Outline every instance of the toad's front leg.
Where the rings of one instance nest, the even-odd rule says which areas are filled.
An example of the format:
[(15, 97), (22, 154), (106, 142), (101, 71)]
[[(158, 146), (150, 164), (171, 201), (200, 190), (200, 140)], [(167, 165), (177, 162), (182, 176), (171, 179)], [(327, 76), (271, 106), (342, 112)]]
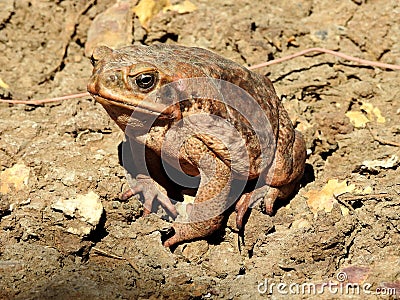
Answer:
[(211, 234), (220, 228), (223, 221), (223, 212), (227, 209), (228, 203), (228, 195), (230, 190), (231, 176), (231, 169), (209, 149), (201, 140), (195, 137), (191, 137), (185, 143), (184, 148), (184, 152), (187, 158), (196, 166), (200, 173), (201, 178), (200, 183), (193, 205), (188, 206), (186, 220), (174, 222), (172, 226), (175, 234), (164, 242), (164, 246), (168, 247), (181, 242), (199, 238), (203, 238)]

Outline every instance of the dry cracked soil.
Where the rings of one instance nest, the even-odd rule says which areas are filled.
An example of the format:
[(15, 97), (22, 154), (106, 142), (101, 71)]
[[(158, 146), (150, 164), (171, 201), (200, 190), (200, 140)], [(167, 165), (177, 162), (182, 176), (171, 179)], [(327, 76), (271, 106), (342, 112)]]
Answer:
[[(308, 152), (306, 172), (300, 189), (290, 202), (281, 203), (271, 218), (258, 209), (253, 209), (246, 225), (243, 244), (239, 250), (234, 211), (222, 232), (208, 239), (182, 244), (172, 251), (162, 246), (160, 230), (170, 227), (170, 223), (154, 215), (142, 218), (143, 209), (137, 196), (123, 202), (117, 196), (128, 187), (124, 169), (118, 157), (124, 135), (110, 119), (101, 106), (88, 97), (35, 106), (0, 103), (0, 278), (0, 299), (280, 299), (286, 297), (324, 299), (394, 299), (400, 295), (400, 205), (399, 157), (400, 72), (365, 66), (326, 55), (309, 55), (255, 71), (270, 78), (296, 126), (305, 136)], [(127, 43), (142, 44), (165, 43), (204, 47), (246, 66), (281, 57), (309, 47), (323, 47), (371, 60), (400, 65), (400, 3), (396, 0), (374, 0), (224, 1), (190, 0), (196, 7), (192, 12), (162, 11), (152, 16), (144, 29), (134, 12), (127, 19), (130, 37)], [(85, 52), (89, 29), (96, 17), (116, 3), (104, 0), (90, 1), (1, 0), (0, 8), (0, 97), (6, 99), (40, 99), (85, 91), (93, 67)], [(328, 182), (335, 179), (346, 187), (352, 187), (349, 194), (326, 198), (323, 193)], [(359, 286), (360, 290), (343, 288), (348, 282)], [(322, 204), (319, 210), (311, 204), (313, 199)], [(369, 120), (367, 126), (355, 122)], [(128, 1), (132, 8), (138, 1)]]

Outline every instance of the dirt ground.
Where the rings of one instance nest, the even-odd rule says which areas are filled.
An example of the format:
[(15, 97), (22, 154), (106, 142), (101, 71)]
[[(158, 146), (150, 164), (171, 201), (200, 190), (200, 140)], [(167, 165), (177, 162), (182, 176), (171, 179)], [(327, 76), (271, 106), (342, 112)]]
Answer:
[[(400, 296), (400, 213), (399, 148), (378, 141), (400, 142), (400, 72), (364, 66), (326, 55), (311, 55), (258, 70), (270, 78), (296, 126), (305, 135), (308, 151), (307, 168), (300, 190), (289, 203), (282, 203), (272, 218), (254, 208), (245, 227), (244, 244), (239, 251), (234, 212), (222, 233), (205, 240), (182, 244), (172, 251), (162, 246), (160, 229), (168, 228), (171, 224), (153, 215), (143, 218), (141, 203), (134, 197), (124, 203), (117, 196), (128, 187), (124, 169), (119, 162), (119, 146), (125, 136), (110, 119), (101, 106), (88, 97), (38, 106), (0, 104), (0, 180), (0, 273), (0, 299), (279, 299), (291, 294), (292, 298), (336, 299), (341, 298), (393, 299)], [(190, 0), (198, 8), (189, 13), (160, 12), (149, 21), (147, 30), (143, 29), (135, 15), (131, 20), (131, 39), (134, 44), (173, 43), (207, 48), (246, 66), (283, 56), (310, 47), (323, 47), (371, 60), (400, 65), (400, 3), (396, 0), (378, 0), (222, 1)], [(0, 97), (11, 99), (37, 99), (84, 92), (92, 67), (84, 49), (89, 28), (96, 16), (113, 5), (114, 1), (89, 1), (1, 0), (0, 5), (0, 78)], [(349, 193), (330, 200), (334, 206), (313, 212), (309, 200), (310, 191), (321, 191), (331, 178), (355, 188)], [(74, 206), (69, 212), (62, 204), (81, 197), (97, 206), (98, 217), (95, 221)], [(365, 290), (326, 290), (322, 296), (317, 293), (329, 282), (339, 286), (351, 281)], [(369, 119), (368, 128), (351, 123), (349, 111)], [(308, 283), (317, 285), (316, 296), (300, 289)], [(3, 184), (12, 177), (10, 169), (15, 171), (15, 185)], [(378, 162), (377, 166), (368, 167), (366, 161)]]

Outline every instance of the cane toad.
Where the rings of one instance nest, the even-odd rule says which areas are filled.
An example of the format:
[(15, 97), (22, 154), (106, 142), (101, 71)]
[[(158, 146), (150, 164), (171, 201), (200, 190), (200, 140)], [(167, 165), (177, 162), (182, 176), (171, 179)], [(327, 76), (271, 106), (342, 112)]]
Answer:
[[(206, 237), (221, 227), (224, 219), (224, 211), (235, 201), (237, 227), (242, 228), (244, 215), (256, 201), (263, 199), (266, 212), (271, 215), (275, 200), (286, 198), (295, 190), (304, 170), (306, 153), (304, 141), (300, 133), (295, 130), (269, 79), (253, 72), (242, 66), (205, 49), (171, 45), (161, 45), (145, 46), (127, 46), (116, 51), (101, 45), (93, 51), (92, 61), (94, 68), (88, 86), (88, 91), (126, 134), (134, 149), (143, 149), (142, 153), (134, 152), (134, 162), (144, 156), (145, 174), (137, 174), (138, 183), (128, 194), (142, 193), (145, 198), (144, 205), (149, 212), (156, 199), (172, 216), (177, 217), (177, 211), (167, 194), (151, 186), (154, 179), (168, 193), (173, 193), (174, 183), (163, 169), (164, 160), (185, 176), (200, 178), (193, 205), (187, 207), (188, 218), (184, 221), (175, 220), (172, 225), (173, 235), (163, 243), (167, 247), (185, 241)], [(238, 182), (257, 181), (254, 190), (231, 196)]]

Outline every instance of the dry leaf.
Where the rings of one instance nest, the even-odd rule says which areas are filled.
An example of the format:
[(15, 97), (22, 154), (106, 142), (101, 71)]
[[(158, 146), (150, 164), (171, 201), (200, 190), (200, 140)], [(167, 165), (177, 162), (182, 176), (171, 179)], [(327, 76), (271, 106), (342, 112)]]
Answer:
[(184, 0), (183, 3), (172, 5), (170, 5), (164, 8), (163, 11), (169, 11), (169, 10), (178, 12), (180, 14), (189, 13), (194, 11), (197, 10), (197, 6), (188, 0)]
[(371, 121), (360, 111), (349, 111), (345, 114), (350, 120), (350, 121), (354, 127), (359, 128), (364, 128), (367, 123)]
[(343, 216), (347, 216), (349, 213), (349, 208), (348, 208), (344, 206), (340, 206), (341, 212)]
[(3, 88), (7, 90), (9, 89), (9, 85), (7, 84), (0, 78), (0, 88)]
[(365, 170), (365, 169), (371, 171), (378, 171), (378, 167), (379, 168), (387, 169), (396, 167), (400, 162), (398, 156), (394, 155), (391, 156), (391, 157), (385, 160), (367, 160), (363, 161), (361, 168)]
[(363, 188), (362, 187), (358, 188), (356, 188), (353, 192), (358, 195), (364, 195), (371, 194), (373, 190), (374, 189), (370, 186), (367, 186)]
[(364, 188), (362, 192), (362, 194), (368, 194), (372, 193), (373, 190), (371, 186), (368, 186)]
[(366, 102), (363, 102), (362, 106), (359, 108), (367, 113), (369, 121), (370, 120), (375, 120), (379, 123), (385, 123), (386, 120), (385, 119), (382, 115), (380, 110), (378, 109), (380, 108), (375, 107), (371, 104)]
[[(360, 108), (361, 111), (350, 111), (346, 112), (346, 116), (349, 118), (351, 123), (357, 128), (364, 128), (367, 123), (373, 121), (375, 121), (379, 123), (385, 123), (386, 121), (385, 117), (383, 117), (379, 108), (375, 107), (371, 104), (367, 102), (362, 102), (362, 104)], [(367, 114), (367, 116), (362, 112), (363, 111)]]
[(29, 177), (30, 169), (23, 164), (15, 164), (12, 168), (7, 169), (0, 173), (0, 193), (7, 194), (11, 189), (15, 189), (17, 191), (24, 189), (27, 186)]
[(141, 0), (138, 5), (136, 5), (133, 9), (134, 12), (137, 16), (143, 28), (147, 29), (148, 27), (148, 22), (157, 14), (165, 8), (169, 6), (171, 6), (171, 4), (169, 0)]
[[(331, 179), (322, 189), (321, 191), (311, 190), (304, 195), (307, 197), (307, 203), (310, 209), (316, 217), (318, 211), (324, 210), (326, 212), (331, 212), (335, 203), (337, 203), (336, 197), (340, 195), (348, 192), (352, 192), (355, 188), (355, 184), (347, 185), (346, 181), (339, 183), (337, 179)], [(343, 215), (346, 215), (348, 212), (342, 210)]]

